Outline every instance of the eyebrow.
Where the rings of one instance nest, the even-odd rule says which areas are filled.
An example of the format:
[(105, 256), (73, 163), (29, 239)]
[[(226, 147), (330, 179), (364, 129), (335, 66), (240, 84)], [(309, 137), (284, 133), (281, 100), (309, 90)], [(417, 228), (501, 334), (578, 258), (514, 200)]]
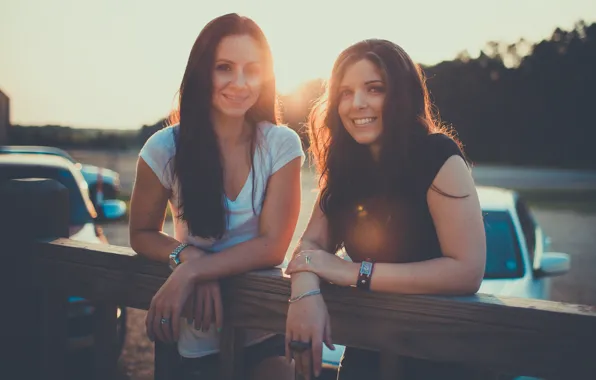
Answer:
[[(382, 80), (378, 80), (374, 79), (376, 80), (370, 80), (363, 83), (366, 85), (368, 85), (377, 83), (384, 84), (384, 81)], [(347, 85), (341, 85), (339, 88), (339, 90), (342, 90), (346, 88), (347, 88), (351, 87)]]
[[(228, 63), (234, 65), (237, 63), (233, 61), (225, 58), (221, 58), (216, 60), (216, 63)], [(256, 64), (260, 64), (260, 62), (258, 61), (251, 61), (247, 63), (247, 65)]]

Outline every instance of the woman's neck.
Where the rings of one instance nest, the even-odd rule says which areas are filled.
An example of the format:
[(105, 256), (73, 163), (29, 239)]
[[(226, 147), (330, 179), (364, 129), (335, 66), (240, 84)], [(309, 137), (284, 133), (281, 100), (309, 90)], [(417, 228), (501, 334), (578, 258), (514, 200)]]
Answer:
[(213, 115), (213, 123), (214, 129), (220, 143), (226, 145), (234, 145), (245, 141), (248, 137), (250, 135), (248, 126), (244, 117), (233, 118), (220, 115)]
[(380, 144), (371, 144), (369, 147), (371, 155), (373, 160), (376, 164), (380, 163), (380, 160), (381, 148)]

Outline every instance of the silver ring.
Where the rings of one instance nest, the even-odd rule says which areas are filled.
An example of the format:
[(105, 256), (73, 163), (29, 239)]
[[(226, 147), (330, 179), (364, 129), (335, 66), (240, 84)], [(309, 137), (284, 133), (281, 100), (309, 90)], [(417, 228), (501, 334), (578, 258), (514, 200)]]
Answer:
[(160, 321), (160, 324), (167, 324), (169, 323), (169, 319), (168, 318), (164, 318), (162, 317)]

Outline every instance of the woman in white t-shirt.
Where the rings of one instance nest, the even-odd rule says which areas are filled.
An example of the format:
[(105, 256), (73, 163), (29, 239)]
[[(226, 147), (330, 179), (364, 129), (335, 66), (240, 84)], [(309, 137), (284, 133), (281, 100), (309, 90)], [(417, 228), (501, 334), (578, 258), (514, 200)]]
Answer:
[[(141, 255), (156, 261), (169, 262), (173, 272), (153, 298), (145, 321), (150, 339), (177, 343), (182, 360), (182, 378), (217, 379), (219, 342), (223, 313), (218, 279), (281, 264), (294, 232), (300, 208), (300, 168), (304, 160), (300, 139), (292, 129), (277, 125), (275, 83), (271, 53), (268, 43), (260, 28), (250, 19), (232, 13), (213, 19), (200, 33), (191, 51), (179, 91), (179, 108), (174, 114), (175, 123), (152, 135), (140, 151), (131, 203), (130, 238), (132, 248)], [(262, 331), (248, 331), (245, 350), (246, 378), (263, 379), (293, 379), (292, 367), (284, 360), (284, 338)], [(174, 217), (175, 235), (170, 237), (162, 231), (168, 202)]]

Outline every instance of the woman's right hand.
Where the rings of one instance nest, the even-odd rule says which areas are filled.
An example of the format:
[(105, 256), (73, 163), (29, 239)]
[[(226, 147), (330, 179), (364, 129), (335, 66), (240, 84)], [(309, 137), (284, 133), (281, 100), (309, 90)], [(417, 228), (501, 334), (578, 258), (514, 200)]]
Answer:
[[(292, 356), (295, 361), (296, 371), (304, 376), (304, 379), (309, 380), (311, 375), (311, 367), (316, 377), (319, 376), (322, 368), (322, 344), (324, 343), (329, 349), (334, 350), (335, 348), (332, 343), (330, 321), (326, 305), (321, 294), (303, 298), (296, 302), (290, 304), (287, 315), (286, 330), (286, 357), (290, 363)], [(292, 340), (306, 342), (311, 342), (311, 349), (303, 351), (302, 353), (292, 352), (289, 345)]]
[(223, 326), (223, 306), (221, 297), (220, 286), (218, 281), (195, 284), (194, 296), (188, 301), (193, 304), (189, 306), (191, 317), (194, 321), (194, 329), (206, 332), (210, 329), (211, 325), (215, 323), (217, 331), (219, 332)]

